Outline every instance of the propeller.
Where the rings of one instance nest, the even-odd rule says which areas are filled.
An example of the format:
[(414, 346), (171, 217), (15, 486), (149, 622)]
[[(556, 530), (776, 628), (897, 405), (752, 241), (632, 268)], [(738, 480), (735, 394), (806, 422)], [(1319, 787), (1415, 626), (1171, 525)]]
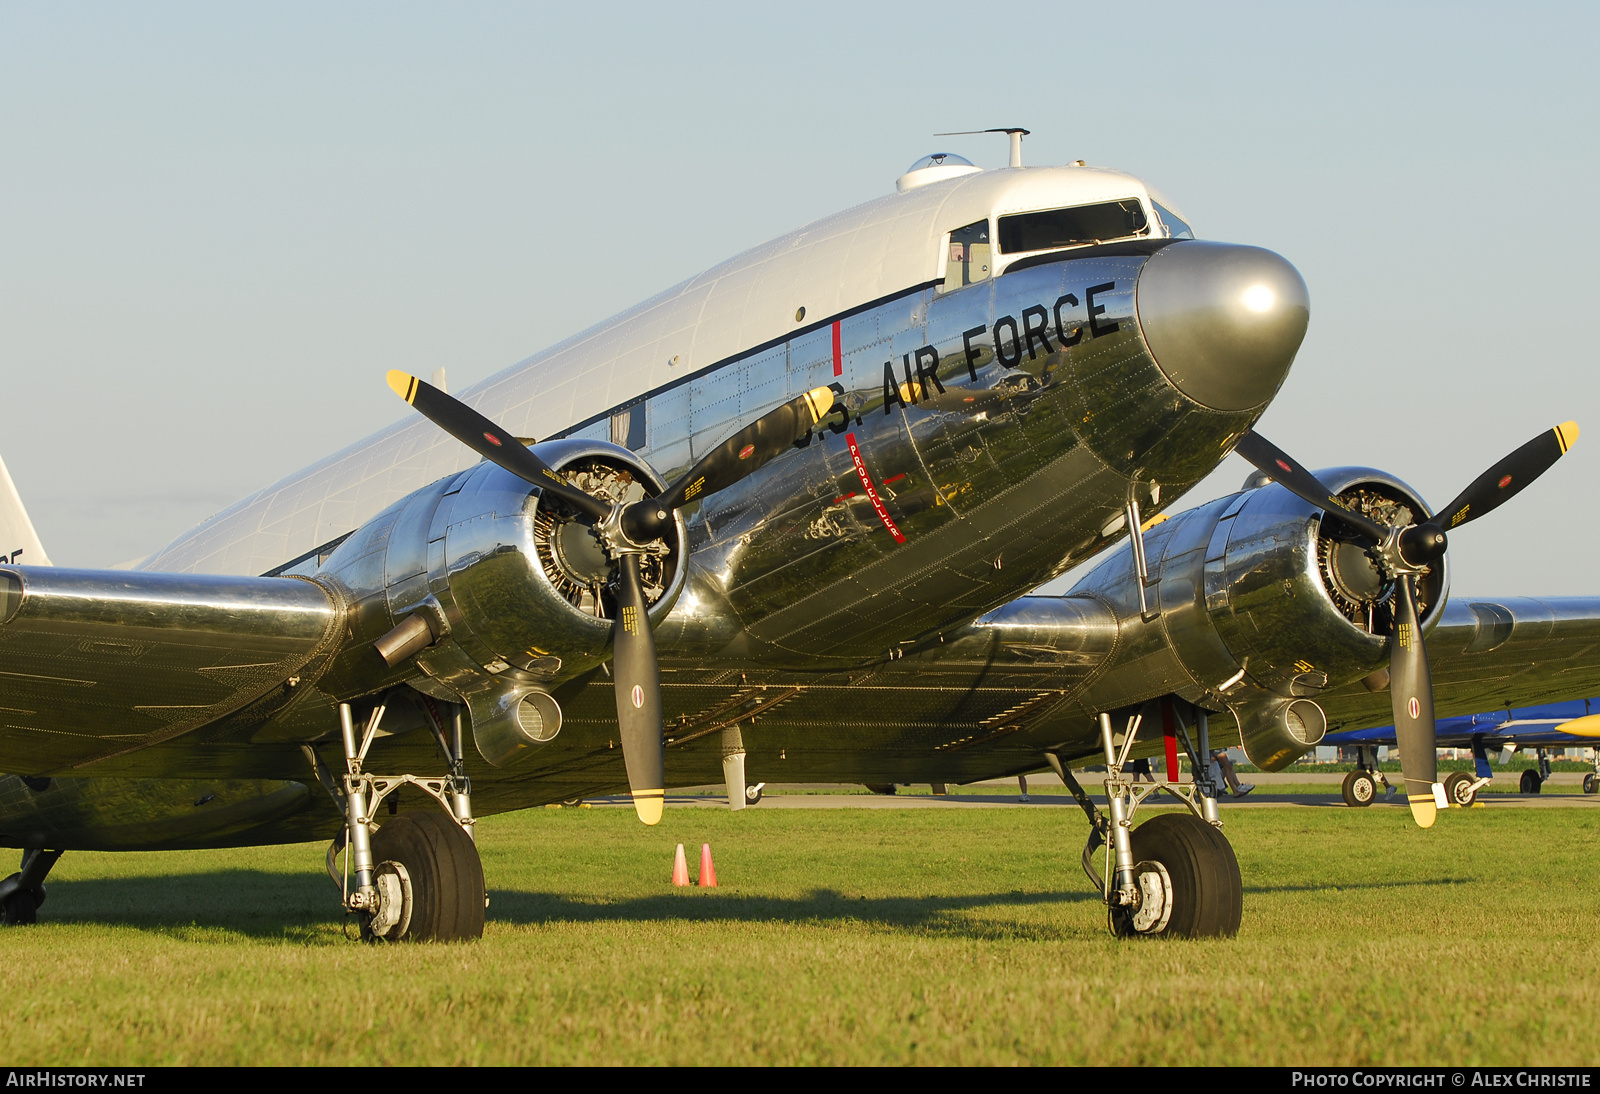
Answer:
[(828, 414), (836, 397), (830, 387), (818, 387), (775, 408), (712, 449), (661, 494), (624, 505), (610, 503), (576, 488), (492, 421), (434, 386), (394, 369), (386, 375), (391, 388), (430, 421), (495, 464), (553, 496), (592, 521), (615, 568), (618, 609), (613, 630), (613, 672), (619, 729), (631, 794), (640, 821), (653, 826), (662, 818), (664, 803), (664, 739), (658, 663), (640, 571), (640, 559), (672, 527), (676, 511), (691, 502), (730, 487), (787, 449)]
[(1354, 530), (1386, 580), (1394, 582), (1393, 625), (1389, 639), (1391, 703), (1403, 777), (1413, 818), (1421, 828), (1431, 827), (1446, 799), (1438, 779), (1434, 709), (1431, 680), (1418, 612), (1416, 579), (1445, 554), (1448, 544), (1445, 528), (1455, 529), (1498, 507), (1536, 479), (1569, 449), (1579, 435), (1577, 423), (1569, 421), (1540, 434), (1490, 467), (1441, 511), (1442, 517), (1400, 527), (1387, 527), (1349, 508), (1314, 475), (1254, 431), (1246, 431), (1234, 450), (1279, 484)]

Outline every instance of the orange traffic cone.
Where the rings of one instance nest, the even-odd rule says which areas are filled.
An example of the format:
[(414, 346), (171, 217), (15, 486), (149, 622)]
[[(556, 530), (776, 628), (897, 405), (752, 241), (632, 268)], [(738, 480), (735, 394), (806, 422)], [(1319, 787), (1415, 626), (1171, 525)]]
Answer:
[(698, 883), (700, 887), (717, 887), (717, 880), (710, 849), (709, 843), (702, 844), (702, 849)]
[(686, 886), (690, 884), (688, 876), (685, 854), (683, 845), (679, 843), (676, 849), (671, 883), (675, 886)]

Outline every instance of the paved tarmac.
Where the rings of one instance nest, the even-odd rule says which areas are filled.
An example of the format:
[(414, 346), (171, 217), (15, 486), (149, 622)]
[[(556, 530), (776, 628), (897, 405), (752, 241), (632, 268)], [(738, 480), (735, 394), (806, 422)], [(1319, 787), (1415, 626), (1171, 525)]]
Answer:
[[(871, 794), (847, 784), (798, 784), (770, 786), (755, 809), (953, 809), (1054, 807), (1078, 808), (1056, 775), (1028, 775), (1030, 798), (1025, 802), (1020, 799), (1015, 778), (975, 784), (954, 795), (934, 796), (917, 786), (918, 793)], [(1245, 780), (1255, 782), (1257, 788), (1242, 800), (1225, 795), (1220, 800), (1222, 810), (1268, 808), (1347, 808), (1337, 789), (1345, 773), (1251, 774)], [(1600, 808), (1600, 795), (1561, 793), (1526, 795), (1514, 792), (1520, 772), (1496, 773), (1493, 792), (1479, 795), (1478, 804), (1487, 809), (1524, 808)], [(728, 808), (721, 786), (707, 785), (668, 792), (668, 806)], [(1331, 793), (1272, 793), (1272, 786), (1328, 784)], [(1097, 804), (1105, 805), (1104, 795), (1098, 792), (1099, 773), (1079, 772), (1078, 777)], [(588, 798), (588, 804), (599, 807), (632, 806), (629, 797)], [(1550, 786), (1579, 785), (1582, 773), (1553, 773)], [(1381, 798), (1368, 808), (1407, 808), (1399, 792), (1391, 800)], [(1177, 799), (1164, 793), (1146, 799), (1146, 805), (1177, 804)]]

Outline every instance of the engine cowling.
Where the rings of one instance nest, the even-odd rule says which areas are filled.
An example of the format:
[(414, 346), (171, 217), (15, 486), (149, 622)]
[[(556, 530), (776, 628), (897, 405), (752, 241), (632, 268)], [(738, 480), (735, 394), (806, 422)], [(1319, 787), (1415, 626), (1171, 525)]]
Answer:
[[(557, 734), (561, 713), (548, 691), (557, 683), (594, 668), (610, 657), (616, 585), (611, 563), (587, 522), (514, 475), (486, 462), (415, 492), (370, 521), (340, 545), (314, 577), (335, 585), (354, 607), (351, 640), (323, 685), (333, 693), (366, 694), (404, 680), (433, 697), (467, 704), (477, 748), (491, 763), (504, 764)], [(534, 450), (557, 473), (594, 496), (623, 503), (662, 492), (665, 484), (648, 465), (627, 449), (604, 442), (574, 439), (539, 443)], [(685, 581), (683, 520), (679, 515), (662, 540), (662, 550), (644, 558), (641, 568), (649, 614), (654, 625), (669, 613)], [(389, 668), (370, 644), (412, 616), (424, 620), (432, 640), (420, 652)]]
[[(1110, 601), (1122, 619), (1123, 640), (1113, 661), (1139, 661), (1160, 686), (1208, 709), (1232, 711), (1251, 762), (1269, 771), (1285, 766), (1317, 744), (1326, 729), (1326, 718), (1314, 700), (1323, 690), (1366, 678), (1374, 688), (1383, 688), (1394, 589), (1343, 525), (1262, 476), (1253, 476), (1241, 492), (1175, 516), (1145, 532), (1148, 571), (1147, 598), (1160, 612), (1141, 624), (1131, 550), (1109, 560), (1072, 591)], [(1386, 524), (1407, 523), (1430, 513), (1417, 493), (1397, 478), (1370, 468), (1338, 468), (1318, 475), (1340, 498)], [(1425, 632), (1440, 616), (1449, 590), (1447, 564), (1443, 559), (1419, 579), (1419, 604)], [(1101, 709), (1111, 709), (1137, 697), (1109, 694), (1099, 699)]]

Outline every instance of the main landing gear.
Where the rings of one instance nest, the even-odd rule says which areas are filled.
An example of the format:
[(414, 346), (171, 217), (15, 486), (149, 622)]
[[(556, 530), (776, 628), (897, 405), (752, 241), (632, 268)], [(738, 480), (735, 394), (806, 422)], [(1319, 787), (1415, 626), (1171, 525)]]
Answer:
[[(1101, 737), (1107, 763), (1106, 791), (1110, 817), (1101, 814), (1066, 765), (1053, 753), (1046, 756), (1088, 817), (1092, 828), (1081, 858), (1084, 869), (1106, 903), (1109, 930), (1116, 936), (1231, 937), (1237, 933), (1242, 919), (1242, 882), (1236, 856), (1221, 830), (1215, 786), (1210, 777), (1206, 712), (1195, 709), (1198, 749), (1173, 702), (1163, 700), (1162, 711), (1168, 736), (1179, 736), (1191, 760), (1196, 782), (1139, 784), (1128, 781), (1122, 771), (1144, 715), (1132, 717), (1119, 748), (1114, 740), (1109, 714), (1100, 714)], [(1145, 799), (1162, 789), (1184, 802), (1190, 812), (1159, 815), (1134, 829), (1131, 818)], [(1103, 871), (1097, 873), (1092, 861), (1095, 850), (1110, 842)]]
[(1393, 796), (1395, 790), (1379, 769), (1374, 746), (1364, 745), (1359, 748), (1357, 765), (1343, 780), (1342, 795), (1346, 805), (1352, 807), (1369, 807), (1376, 799), (1379, 783), (1385, 788), (1385, 800)]
[(44, 878), (64, 852), (33, 848), (23, 852), (20, 871), (0, 881), (0, 925), (29, 925), (35, 923), (37, 909), (45, 900)]
[[(1551, 773), (1551, 764), (1545, 748), (1539, 746), (1536, 750), (1537, 769), (1527, 769), (1522, 772), (1519, 782), (1520, 792), (1524, 794), (1539, 794), (1545, 781), (1549, 780)], [(1594, 775), (1585, 778), (1584, 793), (1594, 793), (1589, 788)], [(1597, 768), (1600, 768), (1600, 761), (1597, 761)]]
[[(433, 703), (424, 699), (424, 712), (451, 770), (445, 777), (375, 776), (361, 769), (386, 707), (381, 700), (367, 721), (358, 744), (350, 705), (340, 703), (339, 712), (346, 770), (341, 783), (334, 780), (313, 750), (306, 749), (320, 779), (346, 811), (346, 829), (328, 852), (329, 873), (340, 883), (346, 910), (359, 918), (362, 939), (375, 942), (464, 940), (482, 937), (487, 897), (481, 861), (472, 838), (470, 783), (464, 772), (460, 707), (451, 710), (448, 740), (443, 721)], [(375, 819), (385, 798), (409, 783), (436, 800), (445, 812), (396, 813), (380, 825)], [(333, 864), (340, 849), (346, 851), (342, 877)]]

